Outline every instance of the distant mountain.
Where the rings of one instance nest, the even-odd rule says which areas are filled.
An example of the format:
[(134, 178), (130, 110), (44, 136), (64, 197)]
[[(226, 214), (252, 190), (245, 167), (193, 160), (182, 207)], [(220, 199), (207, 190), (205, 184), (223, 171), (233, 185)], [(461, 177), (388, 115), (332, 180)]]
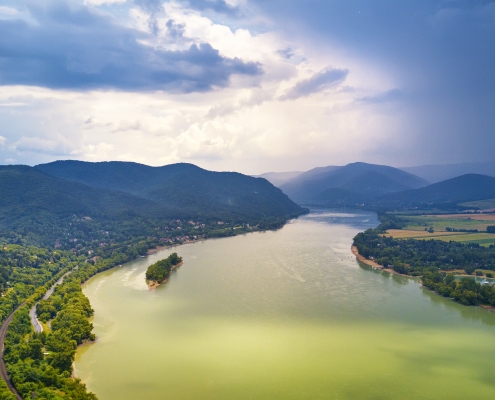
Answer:
[(260, 175), (254, 176), (252, 177), (259, 177), (263, 178), (267, 180), (275, 186), (278, 187), (284, 183), (290, 180), (295, 178), (303, 173), (303, 171), (291, 171), (287, 172), (272, 172), (264, 173)]
[(388, 208), (401, 207), (416, 207), (429, 206), (433, 205), (439, 207), (443, 206), (448, 207), (453, 207), (460, 203), (495, 198), (495, 177), (476, 174), (468, 174), (440, 182), (415, 190), (410, 190), (391, 194), (372, 200), (371, 204)]
[(357, 162), (341, 167), (332, 166), (314, 169), (302, 174), (279, 187), (294, 200), (301, 203), (315, 203), (331, 205), (346, 203), (352, 198), (352, 202), (363, 202), (369, 199), (391, 193), (422, 187), (428, 184), (424, 179), (392, 167)]
[(495, 177), (495, 162), (485, 162), (481, 163), (464, 163), (456, 164), (434, 165), (425, 165), (421, 166), (400, 168), (402, 170), (418, 176), (432, 183), (436, 183), (445, 180), (470, 173), (486, 175)]
[(296, 215), (303, 210), (291, 201), (281, 190), (275, 187), (263, 178), (255, 178), (233, 172), (213, 172), (202, 169), (192, 164), (181, 163), (155, 167), (129, 162), (101, 162), (95, 163), (76, 161), (57, 161), (47, 164), (42, 164), (34, 167), (38, 170), (62, 179), (78, 182), (97, 188), (123, 192), (192, 214), (208, 216), (221, 215), (225, 218), (258, 218)]

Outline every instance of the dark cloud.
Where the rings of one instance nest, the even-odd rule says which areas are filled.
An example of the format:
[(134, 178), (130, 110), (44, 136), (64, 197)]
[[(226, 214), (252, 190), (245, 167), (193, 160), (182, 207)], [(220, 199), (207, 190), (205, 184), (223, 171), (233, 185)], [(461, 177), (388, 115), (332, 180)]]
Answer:
[(337, 85), (344, 81), (348, 74), (348, 70), (327, 68), (314, 75), (310, 78), (299, 82), (285, 95), (280, 100), (291, 100), (308, 96), (313, 93), (316, 93)]
[[(141, 44), (138, 40), (148, 39), (144, 33), (115, 25), (111, 19), (95, 13), (88, 8), (60, 1), (43, 6), (29, 3), (30, 11), (38, 24), (32, 24), (22, 20), (0, 20), (0, 84), (5, 85), (19, 84), (68, 89), (87, 89), (112, 88), (126, 90), (162, 90), (178, 92), (208, 91), (215, 87), (226, 87), (232, 74), (256, 75), (261, 73), (260, 64), (247, 63), (237, 58), (224, 58), (208, 44), (191, 45), (186, 51), (164, 51)], [(176, 35), (181, 35), (181, 27), (171, 21), (168, 28)]]
[(401, 101), (401, 115), (408, 115), (409, 120), (397, 134), (404, 137), (411, 147), (403, 150), (410, 158), (405, 162), (416, 163), (473, 161), (495, 159), (495, 73), (495, 0), (315, 0), (252, 0), (256, 7), (289, 35), (305, 37), (305, 43), (315, 43), (315, 47), (337, 44), (336, 49), (345, 49), (345, 54), (360, 60), (363, 66), (368, 62), (392, 73), (391, 82), (400, 92), (358, 100), (368, 102)]

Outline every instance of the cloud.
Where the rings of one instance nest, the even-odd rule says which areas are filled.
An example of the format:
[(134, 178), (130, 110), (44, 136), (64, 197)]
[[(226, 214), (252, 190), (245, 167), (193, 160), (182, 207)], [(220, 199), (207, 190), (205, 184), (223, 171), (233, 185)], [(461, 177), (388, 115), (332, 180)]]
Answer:
[(48, 138), (23, 136), (12, 145), (11, 147), (18, 152), (23, 153), (42, 153), (57, 156), (69, 156), (67, 155), (77, 156), (79, 153), (71, 143), (60, 135), (56, 135), (59, 137)]
[(15, 15), (19, 13), (17, 9), (11, 7), (5, 6), (0, 6), (0, 16), (1, 14), (9, 16)]
[(210, 10), (221, 14), (225, 14), (229, 16), (238, 16), (243, 15), (239, 7), (228, 2), (224, 0), (187, 0), (187, 4), (192, 8), (201, 11)]
[[(91, 90), (113, 88), (123, 90), (162, 90), (175, 93), (205, 91), (228, 86), (232, 75), (258, 75), (263, 72), (259, 63), (245, 62), (238, 58), (224, 57), (208, 43), (196, 43), (185, 49), (173, 51), (161, 49), (143, 44), (147, 37), (145, 33), (117, 25), (107, 16), (93, 12), (87, 7), (65, 2), (50, 2), (46, 7), (29, 3), (30, 11), (38, 23), (34, 25), (22, 20), (0, 20), (0, 53), (2, 57), (2, 73), (0, 79), (1, 85), (27, 85), (63, 89)], [(180, 35), (180, 26), (171, 22), (169, 27), (175, 35)]]
[(3, 146), (6, 142), (6, 138), (2, 136), (0, 136), (0, 146)]
[(288, 93), (281, 97), (281, 100), (293, 100), (301, 97), (305, 97), (322, 91), (335, 86), (343, 82), (346, 78), (349, 72), (348, 70), (330, 68), (326, 68), (308, 79), (298, 82)]
[(357, 98), (357, 101), (360, 102), (370, 104), (376, 104), (393, 101), (400, 100), (403, 94), (399, 89), (392, 89), (384, 92), (373, 95), (370, 95)]
[(84, 0), (84, 4), (89, 5), (94, 5), (99, 6), (105, 4), (115, 4), (124, 3), (128, 0)]

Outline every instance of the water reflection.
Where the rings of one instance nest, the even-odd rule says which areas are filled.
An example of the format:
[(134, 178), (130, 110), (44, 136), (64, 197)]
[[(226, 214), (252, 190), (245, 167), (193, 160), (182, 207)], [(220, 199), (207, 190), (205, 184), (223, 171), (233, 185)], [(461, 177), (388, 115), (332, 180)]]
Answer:
[(451, 299), (443, 297), (440, 295), (429, 290), (429, 289), (422, 287), (422, 295), (430, 300), (432, 304), (436, 305), (440, 305), (444, 307), (449, 310), (454, 310), (462, 315), (463, 318), (467, 320), (480, 322), (491, 326), (495, 326), (495, 313), (477, 306), (466, 306), (458, 303)]

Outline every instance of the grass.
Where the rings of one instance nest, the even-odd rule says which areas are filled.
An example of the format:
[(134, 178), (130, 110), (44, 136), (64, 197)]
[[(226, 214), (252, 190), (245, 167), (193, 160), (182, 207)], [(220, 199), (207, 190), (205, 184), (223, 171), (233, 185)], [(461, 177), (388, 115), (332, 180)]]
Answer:
[(402, 215), (408, 221), (407, 225), (404, 229), (410, 230), (423, 231), (427, 228), (432, 228), (436, 231), (446, 231), (447, 227), (458, 229), (467, 229), (471, 230), (476, 229), (479, 231), (486, 231), (487, 226), (491, 225), (495, 225), (495, 214), (440, 214), (438, 215), (428, 215), (424, 216), (412, 215)]
[(388, 230), (385, 236), (390, 236), (399, 239), (432, 239), (446, 241), (454, 241), (466, 244), (473, 243), (477, 243), (483, 246), (488, 246), (495, 243), (495, 234), (483, 233), (474, 233), (452, 232), (439, 231), (439, 232), (430, 233), (426, 231), (409, 230), (403, 229), (405, 230)]
[(483, 210), (494, 209), (495, 209), (495, 199), (489, 199), (485, 200), (475, 201), (470, 202), (462, 203), (459, 205), (466, 207)]
[(415, 230), (403, 229), (401, 230), (389, 229), (385, 235), (386, 236), (391, 236), (395, 238), (414, 238), (416, 239), (435, 238), (439, 236), (457, 236), (462, 234), (458, 232), (438, 232), (430, 233), (426, 231), (422, 230)]

